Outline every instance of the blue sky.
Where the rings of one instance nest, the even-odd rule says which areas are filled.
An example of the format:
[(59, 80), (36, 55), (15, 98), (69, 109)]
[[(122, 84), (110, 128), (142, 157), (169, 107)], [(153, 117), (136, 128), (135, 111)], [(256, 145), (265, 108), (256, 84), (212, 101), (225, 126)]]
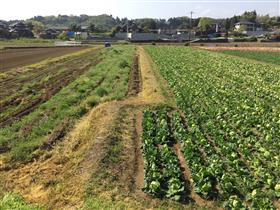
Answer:
[(26, 19), (38, 15), (56, 15), (60, 14), (75, 15), (86, 14), (90, 15), (109, 14), (115, 16), (133, 18), (141, 18), (145, 17), (160, 18), (165, 18), (189, 15), (189, 11), (194, 11), (194, 17), (207, 16), (216, 18), (225, 17), (242, 14), (246, 10), (255, 10), (260, 14), (269, 14), (273, 16), (277, 15), (280, 16), (280, 0), (196, 0), (117, 0), (78, 0), (74, 1), (68, 0), (50, 0), (46, 1), (34, 0), (4, 0), (1, 4), (0, 19), (8, 20), (13, 19)]
[[(250, 0), (252, 1), (244, 0), (197, 0), (199, 1), (191, 0), (149, 0), (144, 1), (138, 0), (140, 1), (131, 1), (131, 8), (134, 8), (130, 11), (128, 16), (141, 17), (141, 16), (160, 17), (171, 17), (176, 16), (189, 15), (189, 11), (194, 11), (194, 17), (205, 16), (216, 17), (230, 17), (236, 14), (237, 15), (242, 13), (246, 10), (255, 10), (261, 14), (280, 15), (279, 0), (274, 0), (270, 1), (262, 0)], [(137, 11), (137, 7), (142, 8)]]

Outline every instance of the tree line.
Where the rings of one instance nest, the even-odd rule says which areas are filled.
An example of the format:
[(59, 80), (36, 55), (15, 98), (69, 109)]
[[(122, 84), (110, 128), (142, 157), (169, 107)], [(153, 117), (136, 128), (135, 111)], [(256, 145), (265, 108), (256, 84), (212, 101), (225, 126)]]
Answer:
[[(116, 32), (121, 29), (121, 27), (128, 23), (137, 29), (142, 32), (146, 32), (152, 29), (189, 29), (191, 24), (194, 30), (208, 31), (212, 29), (211, 26), (214, 24), (219, 24), (220, 30), (221, 31), (225, 32), (233, 30), (235, 24), (240, 21), (247, 21), (256, 22), (260, 23), (263, 27), (265, 29), (276, 27), (280, 28), (280, 16), (272, 17), (268, 15), (258, 15), (256, 11), (246, 11), (241, 15), (236, 15), (230, 18), (216, 19), (205, 17), (193, 18), (190, 22), (190, 18), (186, 16), (182, 17), (174, 17), (167, 19), (154, 19), (150, 18), (136, 19), (129, 20), (126, 18), (121, 18), (117, 17), (115, 18), (111, 15), (105, 15), (91, 16), (85, 15), (75, 16), (71, 15), (45, 16), (36, 16), (32, 18), (25, 21), (33, 31), (38, 32), (44, 29), (48, 28), (63, 27), (67, 27), (71, 29), (69, 30), (77, 31), (81, 30), (82, 26), (87, 26), (89, 31), (98, 33), (99, 32)], [(12, 23), (17, 21), (8, 21), (8, 23)]]

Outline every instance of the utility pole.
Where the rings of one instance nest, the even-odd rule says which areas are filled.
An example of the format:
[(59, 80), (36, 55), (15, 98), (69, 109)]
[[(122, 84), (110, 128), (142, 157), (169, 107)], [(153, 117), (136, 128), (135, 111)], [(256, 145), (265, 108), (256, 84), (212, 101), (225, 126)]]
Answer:
[(192, 23), (192, 16), (194, 12), (192, 11), (189, 13), (191, 14), (190, 19), (190, 25), (189, 38), (189, 44), (191, 40)]
[(127, 41), (129, 38), (129, 22), (127, 17), (126, 20), (127, 18), (126, 25), (127, 37)]
[(128, 24), (128, 18), (126, 23), (127, 27), (127, 33), (129, 33), (129, 24), (128, 26), (129, 22)]

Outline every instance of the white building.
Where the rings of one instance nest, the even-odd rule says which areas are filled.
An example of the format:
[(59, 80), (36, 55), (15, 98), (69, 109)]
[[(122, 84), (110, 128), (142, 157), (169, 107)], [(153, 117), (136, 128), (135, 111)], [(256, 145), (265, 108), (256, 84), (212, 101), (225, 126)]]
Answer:
[(261, 24), (254, 22), (245, 21), (241, 21), (235, 24), (235, 31), (238, 31), (249, 36), (257, 36), (264, 35), (269, 33), (269, 31), (264, 31), (262, 26), (261, 25)]

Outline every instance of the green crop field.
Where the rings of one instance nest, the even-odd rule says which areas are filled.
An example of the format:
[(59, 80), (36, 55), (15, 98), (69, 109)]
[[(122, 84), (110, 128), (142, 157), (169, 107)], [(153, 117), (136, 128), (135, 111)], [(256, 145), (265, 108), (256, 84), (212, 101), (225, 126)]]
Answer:
[[(191, 174), (195, 192), (206, 199), (217, 199), (222, 201), (225, 208), (230, 209), (275, 209), (274, 202), (279, 201), (280, 193), (280, 157), (279, 153), (280, 145), (279, 139), (280, 135), (280, 67), (247, 61), (218, 53), (189, 48), (177, 47), (150, 47), (145, 48), (150, 55), (156, 66), (171, 88), (175, 96), (178, 107), (182, 110), (184, 117), (177, 113), (167, 113), (163, 111), (144, 112), (144, 129), (143, 138), (144, 154), (146, 162), (146, 183), (149, 187), (144, 188), (151, 195), (170, 197), (174, 199), (180, 199), (183, 192), (187, 190), (183, 186), (180, 173), (177, 166), (177, 161), (168, 147), (170, 140), (181, 143), (183, 153)], [(155, 146), (159, 144), (164, 146)]]
[(280, 65), (280, 52), (272, 52), (248, 51), (229, 50), (228, 50), (222, 52), (229, 55), (239, 56), (240, 57), (252, 59), (263, 62), (271, 63), (273, 64)]

